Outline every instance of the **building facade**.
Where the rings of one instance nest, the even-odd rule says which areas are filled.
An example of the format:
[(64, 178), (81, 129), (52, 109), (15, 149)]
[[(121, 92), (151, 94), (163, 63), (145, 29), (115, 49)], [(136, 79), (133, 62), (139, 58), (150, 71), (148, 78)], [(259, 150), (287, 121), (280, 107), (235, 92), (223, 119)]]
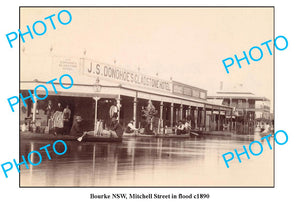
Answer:
[(257, 122), (262, 120), (263, 118), (265, 122), (271, 122), (270, 104), (270, 100), (264, 97), (257, 96), (251, 92), (243, 91), (242, 92), (242, 88), (239, 92), (238, 90), (219, 91), (212, 95), (208, 96), (208, 101), (209, 100), (213, 103), (220, 104), (233, 107), (233, 113), (235, 116), (235, 123), (236, 127), (235, 128), (237, 132), (243, 134), (254, 133), (255, 126)]
[[(171, 80), (166, 80), (125, 69), (116, 66), (98, 62), (92, 59), (51, 56), (44, 57), (22, 54), (21, 61), (20, 89), (24, 98), (28, 96), (28, 90), (33, 91), (37, 86), (42, 84), (48, 88), (48, 97), (44, 100), (39, 100), (32, 104), (30, 98), (25, 101), (27, 108), (21, 100), (20, 103), (20, 114), (21, 124), (27, 121), (36, 123), (42, 129), (47, 126), (47, 115), (46, 110), (50, 100), (54, 109), (60, 102), (64, 108), (69, 105), (71, 112), (71, 121), (75, 115), (80, 115), (83, 119), (84, 125), (87, 130), (93, 129), (96, 121), (100, 119), (105, 121), (109, 121), (109, 110), (114, 101), (118, 108), (118, 118), (121, 124), (125, 127), (130, 120), (134, 120), (134, 124), (137, 128), (141, 126), (143, 122), (142, 109), (146, 107), (151, 102), (157, 111), (156, 117), (159, 121), (158, 132), (163, 127), (173, 128), (177, 124), (179, 120), (189, 120), (193, 129), (197, 129), (202, 131), (223, 130), (223, 126), (227, 125), (231, 128), (230, 122), (232, 118), (232, 107), (228, 105), (210, 103), (207, 99), (207, 91), (203, 89), (195, 87), (179, 82)], [(46, 83), (53, 79), (57, 79), (64, 74), (69, 74), (74, 79), (73, 86), (69, 89), (62, 88), (57, 80), (53, 82), (57, 91), (54, 91), (52, 85)], [(38, 95), (42, 97), (46, 94), (45, 90), (40, 86), (36, 91)], [(67, 78), (66, 80), (62, 80), (64, 84), (71, 85)]]

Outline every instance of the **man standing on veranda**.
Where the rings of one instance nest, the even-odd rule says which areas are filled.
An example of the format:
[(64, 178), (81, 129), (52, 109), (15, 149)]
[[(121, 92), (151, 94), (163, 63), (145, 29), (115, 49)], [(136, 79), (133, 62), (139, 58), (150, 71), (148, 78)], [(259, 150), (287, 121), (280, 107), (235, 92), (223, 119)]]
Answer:
[(111, 119), (114, 118), (118, 118), (118, 113), (119, 111), (116, 100), (115, 101), (114, 99), (113, 104), (110, 108), (109, 113)]

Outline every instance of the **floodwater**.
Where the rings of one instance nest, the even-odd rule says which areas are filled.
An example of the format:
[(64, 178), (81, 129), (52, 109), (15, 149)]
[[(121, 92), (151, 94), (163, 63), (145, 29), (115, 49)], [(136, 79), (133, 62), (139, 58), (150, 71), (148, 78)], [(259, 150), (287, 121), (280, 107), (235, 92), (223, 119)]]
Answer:
[[(222, 157), (223, 153), (232, 152), (236, 149), (239, 153), (243, 153), (243, 144), (249, 149), (249, 144), (254, 140), (261, 141), (259, 135), (251, 136), (232, 137), (210, 136), (200, 138), (178, 139), (136, 138), (124, 138), (122, 143), (91, 143), (67, 142), (67, 152), (62, 155), (56, 155), (52, 148), (53, 141), (46, 141), (22, 140), (21, 145), (21, 154), (27, 158), (28, 153), (48, 144), (52, 144), (48, 149), (52, 160), (49, 160), (45, 151), (40, 151), (42, 158), (42, 162), (36, 166), (29, 165), (29, 169), (26, 169), (25, 165), (21, 165), (20, 182), (20, 186), (27, 187), (35, 186), (42, 187), (75, 187), (129, 186), (155, 186), (159, 187), (166, 186), (200, 186), (214, 186), (218, 187), (223, 186), (262, 186), (273, 187), (273, 150), (269, 149), (267, 142), (263, 140), (263, 150), (262, 154), (258, 156), (253, 156), (248, 150), (250, 158), (249, 160), (245, 154), (241, 156), (241, 164), (235, 155), (235, 159), (229, 162), (229, 168), (227, 168)], [(39, 159), (38, 155), (34, 154), (30, 158), (33, 163), (37, 163)], [(260, 149), (256, 143), (252, 148), (253, 152), (259, 153)], [(63, 145), (61, 147), (57, 144), (56, 149), (61, 153), (64, 149)], [(271, 140), (272, 147), (274, 147), (274, 141), (272, 137)]]

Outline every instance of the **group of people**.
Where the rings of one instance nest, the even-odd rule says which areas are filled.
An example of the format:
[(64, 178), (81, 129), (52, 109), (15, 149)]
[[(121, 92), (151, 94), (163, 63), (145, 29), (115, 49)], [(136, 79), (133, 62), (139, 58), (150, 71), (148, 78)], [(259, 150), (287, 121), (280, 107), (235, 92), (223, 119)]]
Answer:
[(101, 120), (98, 121), (95, 130), (90, 132), (90, 134), (98, 135), (103, 136), (111, 137), (116, 138), (121, 138), (123, 135), (123, 129), (121, 125), (116, 117), (112, 117), (111, 120), (111, 121), (107, 129), (104, 129), (103, 126), (103, 121)]
[(91, 131), (84, 131), (81, 124), (82, 124), (82, 120), (81, 116), (76, 116), (73, 123), (70, 133), (70, 135), (75, 136), (83, 136), (87, 135), (100, 136), (110, 137), (117, 138), (121, 138), (123, 135), (123, 129), (121, 125), (119, 123), (117, 119), (117, 118), (114, 117), (112, 118), (109, 126), (108, 129), (103, 128), (103, 121), (98, 119), (95, 130)]
[(191, 128), (190, 122), (186, 121), (179, 120), (177, 125), (176, 126), (175, 131), (177, 135), (180, 135), (189, 133), (189, 132)]
[(99, 120), (96, 122), (95, 129), (92, 131), (83, 131), (82, 124), (82, 120), (81, 116), (75, 116), (75, 117), (70, 133), (70, 135), (77, 136), (83, 136), (87, 135), (100, 136), (117, 138), (121, 138), (123, 135), (123, 129), (119, 122), (118, 121), (118, 114), (119, 110), (115, 101), (114, 102), (112, 106), (111, 106), (109, 111), (110, 121), (108, 124), (107, 128), (104, 128), (104, 124), (103, 120)]
[(132, 133), (137, 132), (140, 130), (136, 128), (135, 128), (134, 124), (134, 120), (131, 120), (128, 124), (125, 130), (126, 133)]
[(273, 131), (274, 129), (272, 123), (271, 125), (267, 122), (265, 123), (260, 124), (258, 123), (256, 127), (261, 133), (268, 133)]
[(68, 134), (70, 129), (70, 124), (71, 114), (70, 105), (69, 107), (68, 103), (64, 109), (62, 105), (59, 101), (56, 107), (54, 106), (53, 105), (51, 100), (49, 100), (45, 111), (47, 115), (47, 119), (49, 128), (49, 130), (53, 128), (53, 132), (55, 135), (60, 134)]
[[(189, 121), (182, 120), (181, 119), (175, 127), (175, 133), (178, 135), (187, 134), (189, 133), (191, 129), (191, 125)], [(125, 130), (126, 133), (142, 133), (141, 129), (137, 129), (134, 125), (134, 120), (131, 120), (128, 124)]]
[[(119, 138), (123, 136), (123, 129), (118, 121), (118, 117), (119, 109), (115, 100), (109, 110), (109, 114), (110, 120), (104, 129), (104, 124), (103, 120), (97, 120), (94, 131), (84, 131), (82, 123), (83, 120), (81, 116), (75, 116), (71, 127), (71, 111), (68, 103), (64, 109), (60, 101), (55, 108), (49, 99), (48, 105), (46, 109), (47, 117), (48, 117), (49, 127), (54, 129), (54, 134), (69, 134), (75, 136), (89, 135), (100, 136), (105, 136)], [(190, 122), (187, 120), (180, 120), (175, 127), (175, 133), (178, 135), (186, 134), (190, 132), (191, 126)], [(125, 129), (125, 133), (136, 133), (140, 131), (140, 129), (137, 129), (134, 124), (135, 120), (131, 120)], [(149, 130), (150, 128), (151, 122), (148, 121), (144, 128), (149, 126)], [(154, 113), (146, 117), (154, 117)], [(148, 112), (152, 110), (152, 107), (151, 110), (144, 110)]]

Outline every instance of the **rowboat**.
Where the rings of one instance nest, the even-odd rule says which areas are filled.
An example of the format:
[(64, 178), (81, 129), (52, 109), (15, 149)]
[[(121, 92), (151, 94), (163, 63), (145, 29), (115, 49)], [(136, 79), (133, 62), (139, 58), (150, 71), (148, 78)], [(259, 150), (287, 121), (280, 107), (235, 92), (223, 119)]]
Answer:
[(273, 135), (274, 132), (270, 131), (266, 131), (268, 132), (261, 132), (260, 135), (262, 137), (264, 137), (268, 135)]
[[(21, 132), (20, 135), (20, 139), (22, 140), (26, 139), (31, 140), (49, 140), (53, 141), (57, 140), (70, 141), (78, 141), (77, 139), (81, 136), (62, 135), (45, 134), (37, 133), (25, 132)], [(98, 136), (90, 135), (86, 135), (82, 138), (82, 142), (122, 142), (122, 139), (124, 138), (115, 138), (107, 136)]]
[(188, 138), (190, 137), (190, 133), (186, 134), (179, 135), (175, 134), (162, 134), (150, 135), (138, 133), (125, 133), (124, 132), (123, 137), (133, 137), (150, 138)]
[(190, 133), (186, 133), (188, 134), (183, 134), (179, 135), (175, 134), (160, 134), (156, 136), (159, 138), (190, 138)]

